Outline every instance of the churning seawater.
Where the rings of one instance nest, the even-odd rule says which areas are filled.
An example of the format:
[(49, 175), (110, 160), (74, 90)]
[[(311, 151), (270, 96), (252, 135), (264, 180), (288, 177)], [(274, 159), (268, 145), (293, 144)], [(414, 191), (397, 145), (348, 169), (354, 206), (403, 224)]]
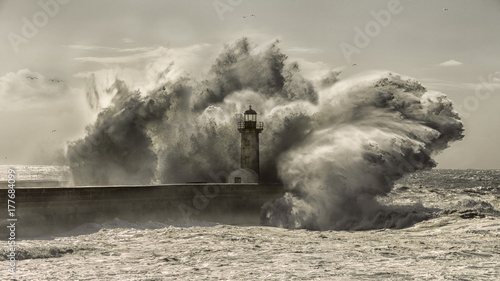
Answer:
[[(102, 224), (85, 224), (67, 233), (27, 240), (18, 241), (17, 248), (18, 261), (16, 274), (9, 274), (6, 256), (7, 241), (2, 249), (2, 280), (251, 280), (496, 280), (500, 274), (500, 170), (438, 170), (410, 174), (398, 181), (394, 189), (387, 196), (376, 199), (382, 204), (391, 208), (396, 212), (412, 213), (426, 218), (410, 227), (399, 229), (375, 229), (359, 231), (313, 231), (301, 229), (292, 230), (276, 227), (223, 225), (210, 222), (193, 222), (189, 224), (171, 221), (150, 221), (146, 218), (140, 222), (129, 222), (117, 218)], [(51, 171), (61, 174), (61, 168), (37, 167), (41, 171)], [(49, 172), (36, 178), (57, 177)]]

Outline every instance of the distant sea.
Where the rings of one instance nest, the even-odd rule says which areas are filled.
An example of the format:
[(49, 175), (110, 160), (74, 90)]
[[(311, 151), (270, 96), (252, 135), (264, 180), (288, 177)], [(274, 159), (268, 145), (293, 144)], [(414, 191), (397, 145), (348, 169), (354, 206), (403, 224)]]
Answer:
[[(404, 185), (421, 185), (451, 189), (458, 188), (458, 189), (478, 187), (490, 188), (492, 191), (500, 189), (500, 169), (434, 169), (429, 171), (421, 171), (409, 174), (403, 178), (397, 181), (397, 184)], [(45, 185), (48, 183), (57, 183), (58, 186), (68, 185), (72, 185), (72, 178), (70, 168), (66, 166), (40, 165), (0, 165), (0, 184), (7, 182), (7, 170), (13, 168), (16, 172), (16, 181), (28, 183), (41, 183)]]
[(72, 179), (70, 170), (68, 166), (39, 165), (0, 165), (0, 188), (6, 187), (8, 178), (8, 170), (13, 168), (16, 172), (16, 186), (63, 186), (72, 185)]

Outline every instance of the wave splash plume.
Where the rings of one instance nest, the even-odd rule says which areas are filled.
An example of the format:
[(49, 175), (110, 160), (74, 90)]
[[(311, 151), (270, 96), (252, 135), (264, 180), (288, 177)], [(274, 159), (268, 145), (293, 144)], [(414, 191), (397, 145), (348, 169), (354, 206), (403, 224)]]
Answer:
[[(94, 124), (88, 126), (86, 137), (69, 144), (68, 157), (75, 184), (141, 184), (198, 181), (214, 181), (214, 175), (228, 174), (239, 167), (239, 134), (235, 128), (240, 115), (251, 103), (266, 126), (261, 138), (261, 166), (260, 181), (265, 182), (282, 182), (288, 191), (284, 197), (263, 206), (261, 215), (263, 224), (295, 228), (322, 229), (363, 229), (377, 227), (403, 227), (419, 219), (405, 213), (383, 207), (376, 200), (376, 196), (384, 196), (391, 191), (394, 181), (413, 171), (429, 169), (436, 165), (432, 157), (447, 147), (449, 143), (463, 138), (463, 125), (451, 102), (444, 94), (428, 90), (415, 80), (388, 72), (366, 75), (348, 79), (339, 79), (340, 72), (332, 70), (326, 76), (308, 80), (302, 74), (298, 63), (290, 62), (275, 42), (264, 48), (252, 46), (248, 39), (244, 38), (231, 45), (227, 45), (214, 62), (203, 81), (186, 76), (169, 79), (169, 73), (176, 72), (174, 63), (168, 66), (152, 90), (141, 92), (130, 89), (125, 81), (117, 79), (107, 87), (105, 93), (113, 93), (111, 104), (101, 110)], [(95, 86), (95, 76), (90, 82), (93, 109), (101, 94)]]
[(450, 142), (463, 138), (463, 126), (458, 115), (453, 109), (451, 101), (443, 94), (427, 90), (417, 82), (411, 79), (403, 79), (398, 75), (386, 74), (381, 76), (360, 78), (344, 83), (340, 82), (335, 86), (321, 93), (320, 102), (314, 115), (314, 130), (301, 146), (284, 154), (279, 163), (279, 173), (289, 191), (285, 196), (263, 207), (262, 218), (264, 223), (292, 228), (327, 229), (364, 229), (384, 227), (404, 227), (426, 217), (416, 212), (398, 212), (381, 206), (376, 200), (376, 196), (386, 196), (393, 187), (393, 182), (408, 173), (432, 168), (437, 165), (431, 157), (446, 148)]

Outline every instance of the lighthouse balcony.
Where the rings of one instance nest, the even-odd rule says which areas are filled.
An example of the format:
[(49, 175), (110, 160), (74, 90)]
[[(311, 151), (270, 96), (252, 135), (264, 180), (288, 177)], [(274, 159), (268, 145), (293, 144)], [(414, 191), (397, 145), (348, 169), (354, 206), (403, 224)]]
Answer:
[(262, 130), (264, 126), (264, 124), (263, 122), (245, 121), (239, 121), (238, 124), (238, 129), (257, 129)]

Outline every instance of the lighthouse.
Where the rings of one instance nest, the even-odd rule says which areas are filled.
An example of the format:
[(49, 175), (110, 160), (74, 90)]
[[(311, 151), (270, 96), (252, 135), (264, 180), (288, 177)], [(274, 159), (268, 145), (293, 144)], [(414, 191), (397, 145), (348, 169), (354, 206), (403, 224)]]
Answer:
[(238, 121), (238, 130), (241, 135), (241, 169), (249, 169), (259, 175), (259, 135), (263, 129), (263, 122), (257, 122), (257, 114), (250, 105), (248, 109), (244, 113), (243, 121)]

